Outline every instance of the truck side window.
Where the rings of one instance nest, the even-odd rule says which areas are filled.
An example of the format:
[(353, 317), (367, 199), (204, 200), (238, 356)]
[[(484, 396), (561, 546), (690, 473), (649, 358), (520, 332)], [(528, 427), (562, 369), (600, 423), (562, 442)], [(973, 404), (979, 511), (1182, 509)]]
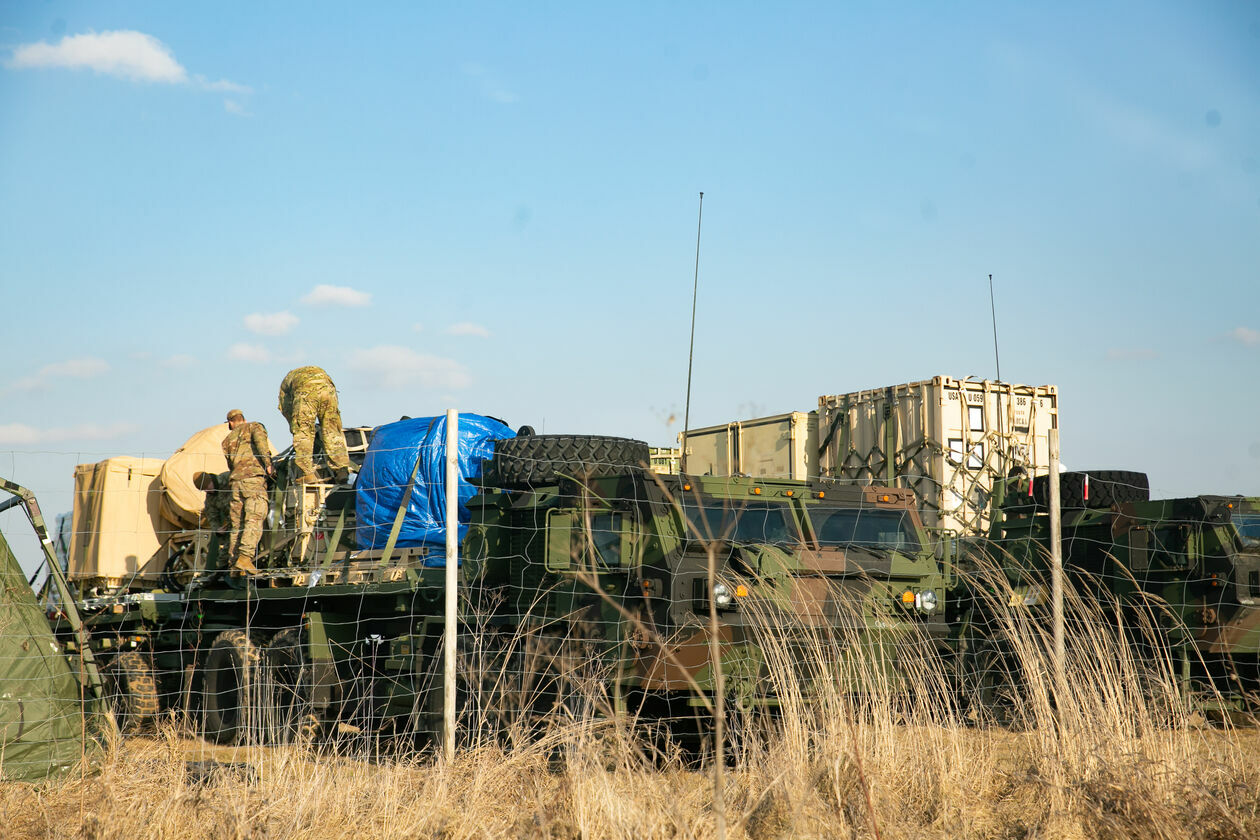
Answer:
[(622, 513), (602, 513), (591, 517), (591, 537), (598, 560), (604, 566), (614, 567), (621, 565), (621, 545)]

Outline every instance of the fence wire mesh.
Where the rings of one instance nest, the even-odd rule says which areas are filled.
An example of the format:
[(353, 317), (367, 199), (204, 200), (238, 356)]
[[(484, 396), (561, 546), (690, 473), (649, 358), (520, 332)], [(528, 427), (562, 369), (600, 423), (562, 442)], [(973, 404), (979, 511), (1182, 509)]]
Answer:
[[(926, 529), (911, 491), (862, 482), (681, 475), (651, 470), (647, 446), (615, 439), (537, 436), (517, 439), (501, 461), (484, 463), (463, 506), (457, 650), (458, 745), (553, 743), (558, 750), (619, 740), (660, 756), (710, 756), (720, 707), (726, 748), (737, 758), (764, 749), (770, 736), (808, 741), (858, 720), (922, 726), (1063, 727), (1101, 720), (1136, 737), (1146, 728), (1183, 726), (1194, 715), (1238, 716), (1257, 707), (1260, 577), (1260, 508), (1238, 496), (1153, 500), (1141, 474), (1065, 474), (1062, 479), (1067, 647), (1064, 671), (1054, 669), (1050, 621), (1046, 477), (1012, 476), (984, 534)], [(442, 730), (443, 546), (404, 539), (372, 542), (360, 521), (365, 487), (291, 483), (288, 459), (279, 459), (251, 575), (232, 570), (232, 527), (214, 496), (231, 491), (226, 481), (204, 482), (207, 500), (198, 523), (175, 526), (161, 516), (160, 483), (129, 476), (79, 489), (75, 513), (53, 533), (86, 633), (75, 634), (56, 588), (36, 580), (38, 611), (49, 618), (51, 637), (5, 601), (5, 639), (26, 635), (54, 651), (79, 678), (72, 686), (20, 668), (28, 653), (19, 645), (0, 652), (6, 684), (2, 773), (17, 774), (16, 751), (32, 742), (90, 741), (79, 717), (93, 690), (82, 673), (84, 639), (99, 668), (105, 697), (124, 735), (170, 728), (218, 745), (297, 745), (356, 754), (432, 752)], [(48, 713), (74, 726), (30, 727), (28, 708), (51, 709), (55, 693), (75, 700)], [(420, 474), (408, 497), (433, 501), (442, 491)]]

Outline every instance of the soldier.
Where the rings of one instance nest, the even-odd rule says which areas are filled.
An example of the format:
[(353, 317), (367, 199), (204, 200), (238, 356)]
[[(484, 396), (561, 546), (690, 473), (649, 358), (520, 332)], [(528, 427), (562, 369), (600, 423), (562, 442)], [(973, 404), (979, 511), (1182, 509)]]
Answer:
[(317, 366), (306, 366), (289, 371), (279, 389), (279, 410), (289, 423), (293, 439), (295, 462), (299, 472), (297, 483), (317, 483), (313, 459), (313, 448), (317, 422), (330, 467), (334, 470), (335, 482), (343, 484), (348, 482), (350, 465), (339, 412), (336, 388), (327, 373)]
[(262, 533), (263, 522), (269, 510), (266, 479), (275, 475), (271, 459), (271, 449), (265, 429), (261, 423), (246, 421), (241, 411), (234, 409), (227, 414), (229, 433), (221, 444), (230, 468), (229, 482), (230, 490), (229, 514), (231, 527), (228, 551), (234, 571), (248, 575), (256, 574), (258, 570), (253, 562)]
[(215, 534), (220, 534), (226, 531), (230, 521), (230, 493), (228, 489), (230, 473), (226, 472), (217, 475), (209, 472), (201, 472), (196, 475), (195, 486), (207, 494), (199, 520), (199, 527)]

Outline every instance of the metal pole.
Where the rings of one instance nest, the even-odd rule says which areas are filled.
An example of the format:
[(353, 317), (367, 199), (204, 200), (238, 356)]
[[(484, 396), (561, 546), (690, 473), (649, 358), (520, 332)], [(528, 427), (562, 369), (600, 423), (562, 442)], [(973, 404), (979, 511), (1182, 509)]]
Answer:
[(458, 484), (459, 480), (458, 411), (449, 408), (446, 417), (447, 424), (446, 449), (446, 530), (444, 662), (443, 749), (446, 762), (453, 761), (455, 747), (456, 665), (456, 629), (458, 554)]
[(685, 474), (687, 465), (687, 440), (689, 429), (689, 414), (693, 359), (694, 351), (694, 331), (696, 315), (696, 305), (698, 290), (698, 271), (700, 252), (700, 242), (704, 192), (699, 192), (699, 201), (695, 271), (693, 281), (693, 306), (692, 310), (687, 385), (685, 404), (684, 428), (681, 437), (680, 473)]
[(1049, 456), (1049, 499), (1052, 605), (1052, 611), (1056, 689), (1061, 691), (1064, 687), (1065, 659), (1063, 594), (1063, 576), (1060, 487), (1060, 449), (1058, 428), (1050, 428), (1048, 432)]

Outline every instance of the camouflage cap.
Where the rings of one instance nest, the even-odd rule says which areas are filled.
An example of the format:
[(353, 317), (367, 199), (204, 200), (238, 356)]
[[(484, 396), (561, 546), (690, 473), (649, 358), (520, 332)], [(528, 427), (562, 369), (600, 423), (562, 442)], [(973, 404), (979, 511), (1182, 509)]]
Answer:
[(233, 409), (228, 412), (225, 419), (229, 422), (235, 418), (239, 418), (244, 419), (243, 413), (238, 409)]

